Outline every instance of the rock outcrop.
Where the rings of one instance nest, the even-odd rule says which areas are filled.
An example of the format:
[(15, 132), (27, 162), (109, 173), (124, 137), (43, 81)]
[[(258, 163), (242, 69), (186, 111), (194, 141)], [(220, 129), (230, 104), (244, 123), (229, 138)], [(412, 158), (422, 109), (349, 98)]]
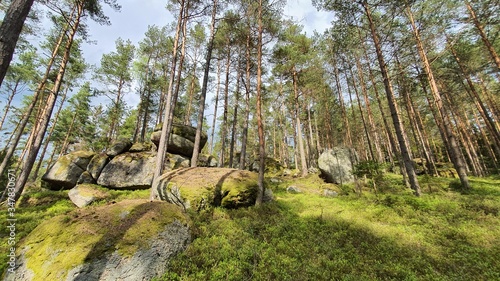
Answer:
[[(226, 168), (207, 168), (200, 167), (194, 168), (179, 169), (163, 175), (160, 179), (159, 189), (160, 197), (166, 201), (180, 206), (186, 209), (192, 208), (196, 210), (202, 209), (208, 206), (221, 206), (227, 208), (235, 208), (253, 205), (256, 199), (258, 189), (257, 180), (258, 175), (252, 172)], [(272, 198), (272, 193), (266, 192), (266, 198)]]
[(150, 189), (156, 164), (156, 152), (143, 152), (131, 153), (127, 152), (118, 155), (111, 160), (103, 169), (97, 181), (99, 185), (116, 189), (136, 190), (139, 189)]
[(78, 184), (73, 188), (69, 190), (68, 195), (70, 199), (77, 207), (81, 208), (87, 206), (97, 200), (103, 199), (109, 196), (108, 194), (96, 185), (88, 184)]
[(353, 167), (357, 162), (357, 156), (356, 152), (352, 149), (343, 147), (335, 147), (335, 148), (327, 150), (321, 154), (318, 160), (318, 166), (325, 181), (329, 183), (344, 184), (354, 182)]
[(92, 152), (84, 151), (78, 151), (63, 156), (59, 158), (53, 166), (42, 176), (42, 180), (48, 183), (47, 187), (52, 190), (56, 190), (69, 189), (73, 188), (77, 183), (80, 177), (87, 169), (88, 165), (96, 153)]
[(179, 207), (165, 202), (151, 202), (147, 200), (127, 200), (115, 204), (94, 208), (79, 209), (71, 213), (54, 217), (42, 223), (29, 234), (19, 245), (20, 250), (17, 257), (17, 267), (14, 274), (7, 274), (4, 280), (26, 281), (31, 280), (66, 280), (71, 281), (98, 280), (150, 280), (155, 277), (161, 277), (168, 269), (168, 261), (178, 253), (184, 250), (191, 239), (189, 225), (189, 219)]
[[(172, 127), (167, 148), (167, 152), (174, 154), (178, 154), (191, 158), (194, 148), (194, 144), (196, 133), (196, 129), (190, 126), (178, 124), (173, 124)], [(159, 145), (161, 134), (161, 124), (159, 124), (151, 135), (151, 141), (157, 146)], [(206, 134), (202, 133), (200, 145), (200, 151), (206, 143), (208, 138)]]

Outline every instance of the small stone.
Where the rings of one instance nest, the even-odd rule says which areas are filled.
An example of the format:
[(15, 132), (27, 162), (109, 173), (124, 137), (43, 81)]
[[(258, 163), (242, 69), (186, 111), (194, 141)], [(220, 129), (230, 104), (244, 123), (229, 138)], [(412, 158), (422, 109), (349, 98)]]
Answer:
[(298, 187), (294, 186), (291, 186), (287, 187), (286, 191), (290, 193), (302, 193), (302, 192)]
[(323, 192), (323, 195), (326, 197), (337, 197), (338, 195), (339, 194), (335, 191), (329, 189), (325, 189)]

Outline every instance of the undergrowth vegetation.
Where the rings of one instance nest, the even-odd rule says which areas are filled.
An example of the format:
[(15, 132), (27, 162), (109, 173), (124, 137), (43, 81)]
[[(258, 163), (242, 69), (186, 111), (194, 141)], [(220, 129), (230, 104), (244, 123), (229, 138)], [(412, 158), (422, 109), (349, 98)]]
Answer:
[[(170, 260), (168, 273), (157, 280), (390, 280), (500, 280), (500, 178), (471, 178), (473, 189), (466, 194), (455, 188), (455, 179), (424, 177), (419, 178), (424, 195), (415, 197), (410, 190), (404, 187), (400, 175), (385, 174), (377, 180), (375, 190), (369, 177), (354, 184), (338, 186), (324, 183), (316, 174), (301, 178), (266, 179), (267, 185), (273, 190), (276, 201), (257, 207), (244, 208), (233, 210), (215, 208), (197, 213), (190, 213), (193, 223), (192, 230), (193, 240), (185, 252)], [(24, 195), (16, 212), (16, 237), (18, 242), (43, 221), (56, 215), (68, 213), (75, 208), (67, 196), (67, 192), (33, 190)], [(136, 198), (147, 198), (149, 191), (110, 191), (111, 197), (97, 204)], [(7, 236), (9, 231), (5, 227), (0, 230), (0, 253), (8, 253)], [(322, 195), (325, 189), (338, 191), (338, 197), (326, 197)], [(0, 272), (6, 269), (7, 256), (2, 254), (0, 258)], [(291, 185), (298, 187), (303, 193), (289, 193), (285, 190)], [(5, 222), (8, 216), (3, 208), (0, 212), (0, 220)]]
[[(169, 265), (169, 273), (158, 280), (491, 280), (500, 280), (500, 221), (498, 217), (500, 209), (500, 181), (496, 179), (471, 179), (474, 189), (468, 194), (462, 194), (453, 189), (453, 180), (438, 178), (422, 178), (426, 193), (420, 197), (416, 197), (401, 184), (401, 177), (389, 174), (379, 184), (379, 192), (373, 192), (368, 184), (364, 191), (348, 185), (343, 187), (341, 196), (334, 198), (323, 197), (318, 193), (288, 194), (284, 187), (291, 182), (276, 183), (273, 187), (277, 201), (262, 206), (236, 210), (215, 209), (194, 215), (194, 241), (183, 254), (176, 257)], [(292, 183), (304, 186), (316, 181), (312, 176)]]

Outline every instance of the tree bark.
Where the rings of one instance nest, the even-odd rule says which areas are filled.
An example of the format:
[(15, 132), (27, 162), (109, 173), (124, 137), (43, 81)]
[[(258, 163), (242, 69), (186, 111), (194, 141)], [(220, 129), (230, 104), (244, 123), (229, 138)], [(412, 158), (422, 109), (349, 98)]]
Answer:
[(13, 0), (10, 5), (6, 13), (0, 26), (0, 86), (1, 86), (6, 74), (14, 53), (16, 45), (27, 17), (35, 0)]
[(176, 29), (172, 54), (172, 58), (168, 88), (165, 100), (165, 106), (164, 117), (158, 149), (157, 155), (156, 164), (150, 196), (150, 200), (152, 201), (161, 199), (159, 195), (159, 178), (163, 172), (165, 164), (165, 160), (170, 132), (172, 125), (172, 120), (169, 120), (170, 112), (176, 108), (172, 108), (172, 100), (174, 83), (174, 79), (176, 71), (178, 57), (177, 52), (179, 42), (180, 32), (182, 25), (182, 20), (184, 13), (185, 0), (181, 0), (179, 5), (181, 5), (178, 18), (178, 23)]

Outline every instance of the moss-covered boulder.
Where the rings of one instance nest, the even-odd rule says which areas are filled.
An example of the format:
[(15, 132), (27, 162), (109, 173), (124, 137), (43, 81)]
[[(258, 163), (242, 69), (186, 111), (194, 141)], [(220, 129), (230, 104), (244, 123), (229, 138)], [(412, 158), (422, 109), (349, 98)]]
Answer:
[(132, 145), (128, 151), (131, 152), (138, 152), (151, 151), (153, 146), (153, 144), (149, 142), (137, 142)]
[(70, 199), (77, 207), (81, 208), (87, 206), (97, 200), (104, 199), (111, 196), (106, 192), (106, 190), (96, 185), (92, 184), (78, 184), (73, 188), (69, 190), (68, 195)]
[(47, 171), (41, 178), (47, 183), (46, 187), (52, 190), (70, 189), (75, 186), (82, 173), (86, 171), (87, 166), (95, 154), (94, 152), (84, 151), (77, 151), (60, 157)]
[(97, 180), (105, 166), (109, 163), (109, 156), (105, 153), (99, 153), (101, 154), (97, 154), (92, 158), (87, 167), (87, 170), (91, 175), (93, 179)]
[(97, 184), (115, 189), (133, 190), (142, 189), (149, 189), (151, 186), (153, 176), (156, 165), (156, 153), (150, 152), (131, 153), (127, 152), (127, 153), (120, 154), (113, 158), (103, 169), (97, 181)]
[(5, 276), (5, 280), (122, 280), (150, 280), (155, 277), (163, 275), (168, 270), (168, 261), (175, 255), (184, 250), (190, 240), (189, 220), (179, 207), (165, 202), (151, 202), (147, 200), (127, 200), (115, 204), (76, 210), (68, 214), (55, 217), (42, 223), (36, 228), (19, 244), (17, 256), (17, 267), (15, 273)]
[(158, 189), (162, 199), (187, 209), (191, 208), (199, 210), (209, 206), (221, 206), (227, 208), (234, 208), (250, 206), (254, 204), (256, 199), (258, 188), (257, 180), (258, 175), (254, 172), (225, 168), (209, 168), (199, 167), (197, 168), (188, 168), (176, 170), (163, 175), (160, 179)]
[(218, 165), (218, 160), (214, 156), (206, 154), (200, 154), (198, 157), (198, 167), (217, 167)]
[(116, 140), (106, 152), (107, 155), (111, 157), (114, 157), (122, 153), (124, 153), (128, 151), (132, 146), (132, 142), (131, 142), (128, 140), (118, 140), (117, 142)]

